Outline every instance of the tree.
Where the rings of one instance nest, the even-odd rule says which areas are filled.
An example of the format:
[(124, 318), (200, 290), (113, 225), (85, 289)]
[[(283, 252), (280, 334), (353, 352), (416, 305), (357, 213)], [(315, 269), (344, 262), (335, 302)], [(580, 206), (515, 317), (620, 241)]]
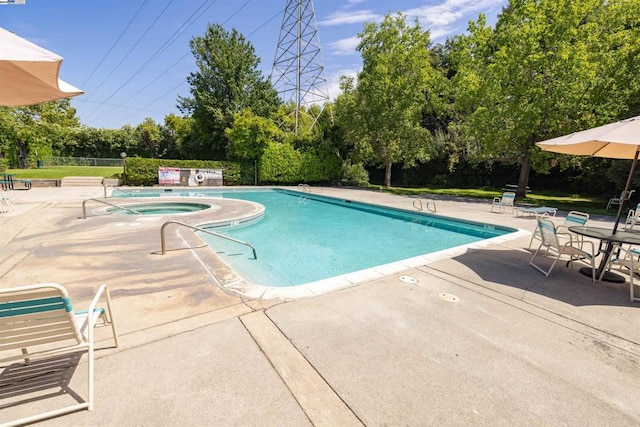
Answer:
[(145, 157), (159, 158), (163, 156), (165, 149), (161, 145), (162, 140), (161, 127), (151, 118), (145, 118), (136, 128), (136, 133), (138, 140), (138, 154)]
[(228, 141), (224, 130), (230, 126), (235, 114), (246, 108), (251, 108), (256, 115), (267, 117), (274, 111), (279, 102), (276, 92), (268, 81), (263, 77), (258, 69), (259, 60), (251, 43), (235, 30), (227, 31), (219, 24), (211, 24), (203, 37), (194, 37), (189, 43), (199, 71), (190, 74), (186, 79), (190, 85), (191, 98), (179, 98), (179, 107), (183, 113), (191, 115), (194, 121), (194, 126), (197, 136), (191, 143), (191, 149), (197, 151), (202, 157), (216, 159), (225, 158)]
[(453, 67), (457, 70), (453, 80), (457, 89), (456, 103), (463, 119), (462, 131), (472, 146), (471, 150), (479, 159), (518, 163), (520, 167), (517, 195), (524, 196), (532, 165), (549, 168), (551, 155), (536, 149), (535, 142), (612, 121), (629, 112), (631, 103), (638, 105), (638, 79), (631, 81), (630, 76), (638, 73), (639, 14), (640, 6), (638, 0), (582, 0), (568, 1), (546, 0), (521, 0), (510, 3), (500, 16), (494, 30), (486, 26), (484, 16), (470, 24), (468, 35), (458, 37), (454, 42)]
[(190, 118), (180, 117), (174, 114), (170, 114), (164, 117), (163, 138), (164, 143), (166, 146), (166, 154), (167, 158), (172, 158), (176, 159), (181, 158), (189, 158), (184, 151), (193, 135), (193, 119)]
[(403, 14), (387, 15), (380, 24), (368, 23), (359, 35), (361, 41), (357, 49), (362, 54), (363, 68), (358, 77), (357, 86), (352, 93), (348, 93), (341, 103), (339, 117), (347, 139), (353, 143), (360, 159), (368, 164), (381, 164), (385, 169), (385, 186), (391, 186), (391, 168), (394, 163), (401, 163), (405, 166), (411, 166), (418, 160), (426, 160), (429, 156), (427, 132), (420, 124), (424, 112), (432, 108), (430, 89), (431, 84), (440, 77), (431, 64), (429, 49), (429, 33), (422, 30), (417, 22), (412, 26), (407, 25)]
[(28, 167), (35, 159), (52, 154), (54, 149), (64, 144), (65, 140), (71, 135), (71, 129), (79, 125), (76, 110), (72, 108), (68, 99), (64, 99), (30, 106), (18, 107), (0, 107), (0, 152), (3, 157), (8, 157), (13, 165), (23, 168)]
[(250, 109), (244, 109), (243, 111), (234, 115), (234, 119), (232, 127), (226, 129), (226, 134), (229, 139), (229, 153), (232, 158), (244, 160), (259, 160), (269, 143), (282, 141), (283, 133), (272, 120), (254, 115)]

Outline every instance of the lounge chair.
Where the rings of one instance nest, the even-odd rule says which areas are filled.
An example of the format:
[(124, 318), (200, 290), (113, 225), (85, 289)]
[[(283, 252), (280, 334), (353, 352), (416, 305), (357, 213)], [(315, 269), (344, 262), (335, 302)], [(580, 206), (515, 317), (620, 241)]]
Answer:
[(494, 197), (491, 208), (491, 212), (494, 212), (494, 208), (500, 213), (504, 213), (507, 207), (513, 212), (516, 193), (514, 192), (504, 192), (502, 197)]
[(522, 216), (526, 215), (531, 216), (543, 216), (541, 215), (551, 216), (555, 217), (558, 209), (554, 207), (543, 206), (541, 207), (521, 207), (517, 208), (516, 212), (521, 214)]
[[(583, 236), (570, 232), (569, 227), (576, 226), (586, 225), (590, 215), (587, 213), (576, 211), (572, 211), (567, 214), (562, 224), (561, 224), (556, 227), (557, 234), (561, 237), (567, 239), (576, 239), (579, 244), (583, 244), (584, 240)], [(531, 248), (534, 239), (541, 240), (541, 235), (539, 227), (537, 226), (533, 233), (528, 247)]]
[[(609, 261), (608, 268), (609, 269), (616, 267), (620, 269), (624, 268), (624, 269), (628, 270), (630, 286), (630, 302), (640, 301), (640, 295), (635, 296), (634, 279), (635, 274), (640, 274), (640, 249), (632, 247), (629, 249), (625, 249), (624, 247), (620, 247), (616, 255), (611, 257)], [(604, 269), (602, 275), (604, 275)]]
[[(592, 271), (592, 281), (595, 282), (595, 274), (596, 270), (595, 261), (595, 247), (592, 241), (578, 242), (573, 240), (569, 234), (569, 241), (563, 244), (559, 243), (558, 236), (556, 227), (552, 221), (538, 216), (537, 220), (541, 238), (541, 243), (531, 259), (529, 264), (548, 277), (555, 265), (562, 255), (569, 255), (568, 264), (573, 268), (573, 261), (578, 260), (587, 260), (590, 262)], [(534, 261), (544, 247), (544, 253), (554, 252), (556, 256), (549, 269), (545, 271), (544, 269), (534, 263)], [(591, 247), (591, 252), (587, 252), (581, 248), (586, 244)]]
[[(93, 410), (94, 362), (94, 328), (99, 319), (98, 326), (111, 326), (115, 346), (118, 347), (118, 338), (112, 314), (110, 297), (106, 285), (100, 286), (87, 311), (74, 313), (69, 296), (64, 287), (51, 283), (0, 289), (0, 330), (2, 334), (0, 341), (0, 365), (4, 366), (5, 371), (29, 365), (35, 358), (45, 358), (54, 364), (55, 355), (75, 353), (86, 350), (88, 354), (88, 397), (84, 402), (13, 421), (9, 425), (33, 423), (40, 420), (84, 409)], [(20, 375), (20, 381), (27, 382), (43, 376), (43, 380), (50, 372), (36, 371), (30, 374)], [(106, 310), (97, 306), (98, 300), (104, 296), (106, 300)], [(6, 364), (18, 360), (24, 360), (25, 364)], [(34, 398), (30, 396), (22, 401), (27, 404)], [(23, 389), (30, 389), (26, 384)]]

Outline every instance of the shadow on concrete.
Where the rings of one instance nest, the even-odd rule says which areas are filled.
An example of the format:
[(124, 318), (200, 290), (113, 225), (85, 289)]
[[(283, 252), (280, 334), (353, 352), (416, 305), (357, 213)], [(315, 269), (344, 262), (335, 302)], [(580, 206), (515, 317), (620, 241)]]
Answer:
[[(494, 284), (501, 285), (550, 298), (575, 306), (615, 306), (640, 308), (640, 305), (629, 302), (629, 283), (617, 284), (602, 282), (591, 283), (590, 278), (579, 273), (578, 269), (586, 264), (579, 262), (574, 262), (573, 269), (566, 267), (566, 262), (559, 261), (553, 269), (550, 275), (546, 277), (529, 264), (535, 249), (521, 250), (502, 248), (495, 249), (479, 249), (470, 251), (453, 259), (464, 265), (482, 280)], [(536, 262), (547, 268), (552, 264), (553, 258), (538, 255)]]
[[(69, 403), (67, 398), (64, 403), (41, 412), (86, 402), (83, 398), (70, 387), (70, 382), (84, 352), (76, 352), (33, 361), (27, 365), (23, 363), (14, 363), (5, 367), (0, 370), (0, 412), (8, 408), (24, 407), (19, 410), (25, 417), (39, 414), (36, 408), (40, 408), (44, 405), (36, 402), (47, 400), (55, 400), (60, 397), (69, 396), (74, 402)], [(0, 423), (10, 422), (0, 417)]]

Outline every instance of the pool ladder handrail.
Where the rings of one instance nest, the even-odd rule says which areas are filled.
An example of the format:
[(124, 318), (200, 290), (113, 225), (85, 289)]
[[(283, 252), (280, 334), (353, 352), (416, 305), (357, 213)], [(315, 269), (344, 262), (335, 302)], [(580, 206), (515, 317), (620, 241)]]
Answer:
[(311, 192), (311, 187), (307, 184), (303, 183), (299, 183), (301, 184), (298, 184), (298, 189), (303, 192)]
[(112, 197), (113, 195), (113, 191), (118, 190), (116, 191), (120, 191), (120, 192), (130, 196), (135, 196), (135, 193), (121, 189), (121, 188), (114, 186), (103, 184), (104, 194), (104, 198), (107, 199), (108, 197), (107, 192), (107, 188), (112, 188)]
[(171, 220), (165, 222), (161, 227), (161, 253), (163, 256), (166, 252), (165, 231), (166, 227), (171, 224), (175, 224), (179, 225), (198, 231), (202, 232), (247, 246), (251, 248), (253, 253), (254, 259), (258, 260), (255, 248), (250, 244), (246, 242), (227, 236), (199, 227), (195, 226), (183, 222)]
[(423, 199), (415, 199), (413, 202), (413, 207), (420, 211), (424, 211), (425, 209), (431, 211), (432, 213), (436, 213), (436, 206), (435, 201), (427, 200), (425, 200), (427, 206), (423, 206)]
[(91, 201), (99, 202), (100, 203), (114, 207), (118, 209), (124, 210), (132, 213), (138, 215), (142, 215), (142, 213), (133, 209), (132, 209), (114, 204), (100, 199), (91, 198), (83, 201), (82, 205), (83, 213), (83, 219), (87, 219), (86, 212), (86, 202)]

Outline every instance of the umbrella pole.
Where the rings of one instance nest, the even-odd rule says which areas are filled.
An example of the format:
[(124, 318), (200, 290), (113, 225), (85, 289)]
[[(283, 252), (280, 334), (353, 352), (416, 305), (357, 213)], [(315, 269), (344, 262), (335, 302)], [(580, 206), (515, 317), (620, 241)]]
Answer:
[(630, 196), (629, 191), (631, 184), (632, 178), (636, 168), (639, 155), (640, 145), (636, 150), (632, 165), (628, 177), (625, 188), (621, 196), (621, 201), (613, 229), (612, 234), (616, 233), (624, 206), (626, 202)]

